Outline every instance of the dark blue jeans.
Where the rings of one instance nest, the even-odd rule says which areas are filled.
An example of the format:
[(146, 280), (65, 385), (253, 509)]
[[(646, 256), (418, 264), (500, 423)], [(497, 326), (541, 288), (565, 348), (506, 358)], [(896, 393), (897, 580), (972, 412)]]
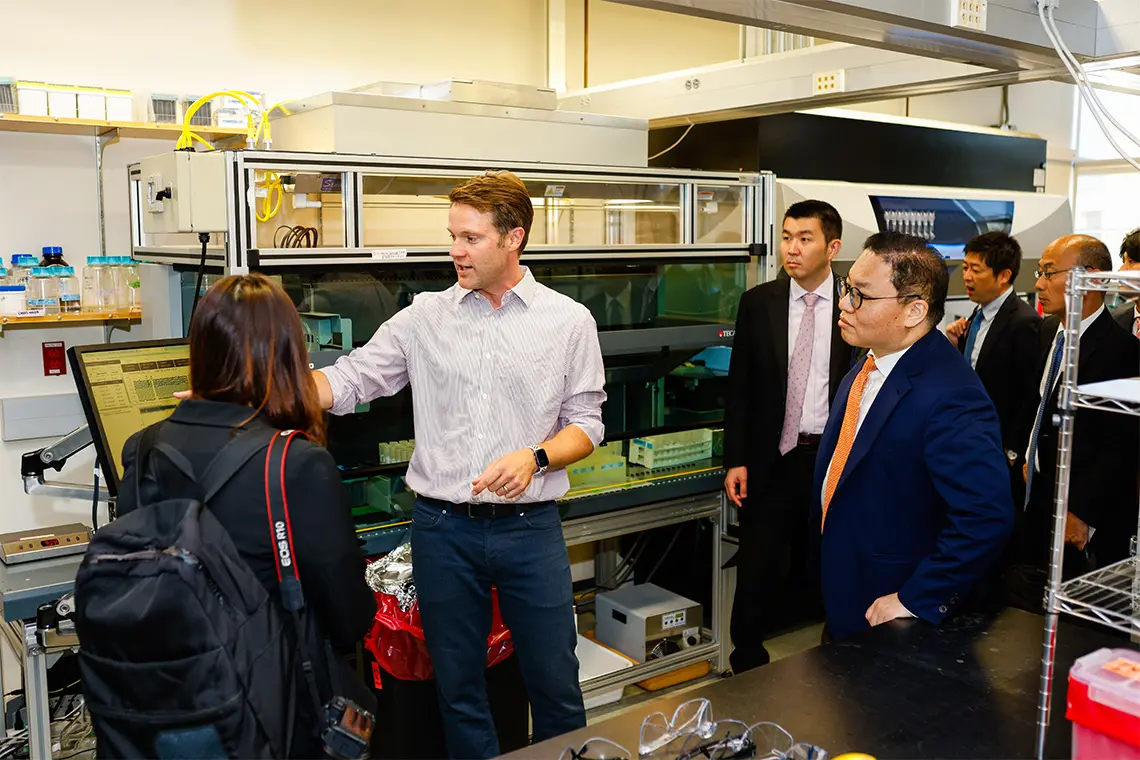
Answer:
[(510, 630), (531, 708), (535, 743), (586, 726), (585, 714), (578, 676), (570, 568), (557, 508), (553, 503), (521, 505), (516, 515), (491, 519), (469, 518), (417, 499), (413, 513), (412, 544), (415, 582), (427, 647), (433, 663), (451, 758), (492, 758), (500, 753), (486, 693), (486, 644), (492, 623), (491, 586), (497, 586), (502, 619)]

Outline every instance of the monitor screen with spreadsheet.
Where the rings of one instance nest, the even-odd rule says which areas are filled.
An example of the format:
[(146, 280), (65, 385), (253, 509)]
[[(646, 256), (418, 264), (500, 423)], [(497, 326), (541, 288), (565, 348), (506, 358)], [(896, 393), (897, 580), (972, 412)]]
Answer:
[(123, 476), (122, 451), (125, 442), (134, 433), (169, 416), (179, 402), (172, 396), (175, 392), (189, 389), (189, 347), (185, 338), (159, 341), (128, 342), (70, 348), (68, 352), (83, 409), (91, 430), (99, 464), (110, 493), (116, 495)]

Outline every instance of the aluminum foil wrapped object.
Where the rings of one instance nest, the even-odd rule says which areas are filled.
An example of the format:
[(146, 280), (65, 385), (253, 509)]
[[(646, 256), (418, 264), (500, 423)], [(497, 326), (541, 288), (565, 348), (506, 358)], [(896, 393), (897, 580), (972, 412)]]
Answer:
[(417, 598), (412, 569), (412, 555), (410, 543), (404, 543), (384, 557), (368, 565), (366, 569), (366, 581), (371, 589), (375, 592), (391, 595), (396, 599), (402, 612), (407, 612), (415, 603)]

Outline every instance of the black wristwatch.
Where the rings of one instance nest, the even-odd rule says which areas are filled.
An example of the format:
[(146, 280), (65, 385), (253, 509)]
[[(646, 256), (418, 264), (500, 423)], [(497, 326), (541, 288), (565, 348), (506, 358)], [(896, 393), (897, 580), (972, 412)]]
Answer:
[(532, 450), (537, 468), (535, 475), (538, 476), (544, 475), (549, 466), (549, 460), (545, 450), (537, 445), (532, 445), (528, 448)]

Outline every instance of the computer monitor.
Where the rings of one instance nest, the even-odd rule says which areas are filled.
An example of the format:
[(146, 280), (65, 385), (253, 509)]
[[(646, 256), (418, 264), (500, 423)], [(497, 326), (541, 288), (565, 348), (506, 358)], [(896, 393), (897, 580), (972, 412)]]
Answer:
[(84, 413), (91, 431), (98, 461), (110, 495), (116, 496), (123, 477), (122, 448), (132, 434), (168, 417), (179, 403), (173, 396), (175, 392), (189, 389), (189, 346), (185, 338), (71, 347), (68, 353)]

